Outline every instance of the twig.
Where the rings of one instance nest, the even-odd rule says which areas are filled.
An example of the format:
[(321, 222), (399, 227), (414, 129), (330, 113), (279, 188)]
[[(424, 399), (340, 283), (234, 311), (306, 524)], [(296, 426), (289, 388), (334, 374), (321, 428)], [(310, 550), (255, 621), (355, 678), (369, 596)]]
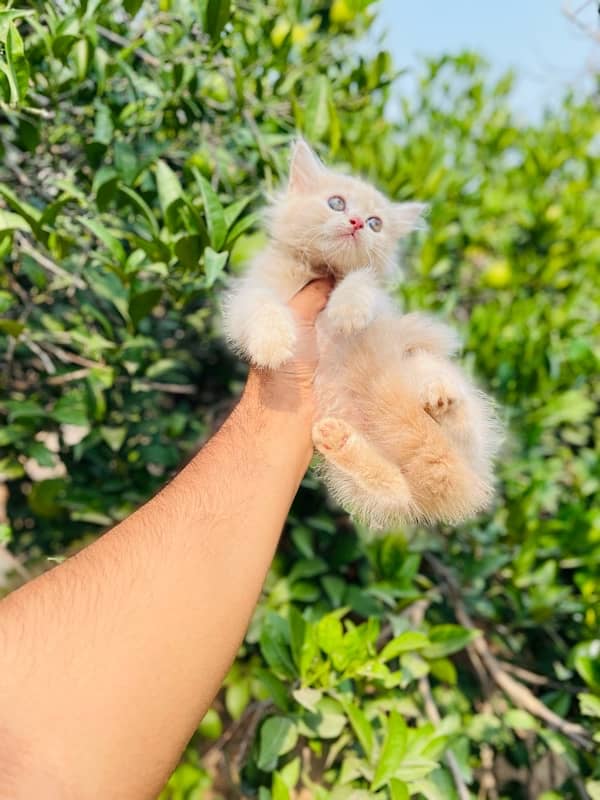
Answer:
[(50, 385), (60, 385), (85, 378), (90, 373), (90, 368), (84, 366), (84, 368), (53, 376), (47, 379), (46, 383)]
[(136, 381), (139, 387), (146, 389), (160, 391), (173, 394), (191, 395), (195, 395), (197, 390), (195, 386), (184, 384), (164, 383), (140, 379)]
[(105, 367), (106, 365), (100, 362), (96, 362), (73, 353), (71, 353), (56, 345), (44, 341), (42, 347), (56, 356), (62, 363), (72, 363), (84, 367), (92, 368)]
[(11, 113), (18, 117), (22, 116), (26, 113), (41, 117), (43, 119), (54, 119), (55, 113), (46, 109), (38, 108), (30, 106), (14, 107), (3, 101), (0, 101), (0, 108), (8, 117)]
[[(224, 732), (202, 755), (203, 759), (211, 753), (216, 751), (225, 764), (228, 778), (232, 786), (239, 783), (239, 771), (254, 737), (257, 728), (264, 716), (275, 707), (271, 700), (252, 702), (247, 706), (240, 718), (231, 724)], [(227, 751), (227, 747), (235, 744), (235, 739), (239, 734), (241, 738), (237, 749), (231, 758)], [(233, 767), (233, 775), (230, 768)]]
[[(425, 711), (428, 718), (434, 725), (438, 725), (441, 720), (440, 714), (432, 694), (428, 677), (426, 675), (419, 679), (418, 685), (419, 691), (423, 698)], [(449, 751), (445, 755), (445, 759), (454, 781), (457, 791), (460, 800), (469, 800), (470, 795), (467, 787), (462, 777), (458, 763), (453, 753)], [(429, 600), (425, 598), (415, 602), (410, 608), (409, 615), (411, 622), (415, 627), (420, 625), (423, 621), (426, 611), (430, 604)]]
[[(487, 672), (494, 682), (509, 698), (517, 706), (527, 711), (586, 750), (592, 750), (593, 746), (586, 729), (578, 724), (564, 720), (542, 703), (528, 688), (511, 677), (502, 667), (500, 663), (491, 652), (484, 636), (479, 636), (467, 648), (470, 658), (474, 653), (480, 659)], [(460, 589), (451, 572), (433, 555), (427, 553), (426, 558), (437, 573), (444, 578), (452, 596), (457, 621), (466, 628), (477, 629), (472, 619), (469, 615), (460, 597)]]
[(69, 280), (76, 288), (83, 289), (87, 288), (85, 283), (77, 276), (69, 272), (53, 262), (50, 258), (39, 252), (30, 244), (26, 237), (21, 234), (17, 234), (15, 238), (18, 246), (21, 250), (32, 258), (41, 266), (49, 272), (56, 276)]
[[(425, 709), (427, 716), (434, 725), (439, 725), (441, 718), (438, 709), (433, 698), (429, 681), (427, 676), (423, 676), (418, 683), (419, 692), (423, 698)], [(445, 755), (445, 759), (454, 781), (460, 800), (469, 800), (470, 796), (468, 789), (462, 777), (458, 763), (453, 753), (448, 750)]]
[[(47, 354), (34, 342), (29, 339), (25, 339), (26, 343), (30, 350), (38, 356), (48, 374), (53, 375), (57, 371), (53, 363)], [(47, 381), (52, 383), (52, 377)]]
[(502, 669), (518, 678), (525, 683), (536, 686), (546, 686), (575, 694), (586, 690), (584, 686), (576, 686), (570, 687), (559, 681), (552, 680), (546, 676), (536, 673), (507, 661), (497, 660)]
[(24, 581), (28, 581), (31, 577), (31, 575), (27, 569), (23, 565), (3, 544), (0, 548), (0, 560), (2, 560), (14, 570)]
[(480, 780), (479, 800), (498, 800), (499, 796), (496, 780), (493, 769), (494, 761), (494, 752), (492, 747), (488, 743), (483, 743), (480, 749), (481, 758), (482, 774)]
[[(132, 43), (122, 36), (103, 26), (97, 25), (96, 29), (101, 36), (112, 43), (124, 48), (128, 48), (131, 47)], [(135, 56), (148, 65), (156, 68), (160, 66), (161, 63), (159, 59), (141, 48), (134, 48), (132, 52)]]
[(571, 0), (567, 0), (563, 3), (562, 12), (577, 28), (597, 42), (600, 42), (600, 31), (595, 30), (589, 25), (583, 22), (578, 16), (592, 3), (592, 0), (587, 0), (580, 6), (576, 9), (573, 9)]

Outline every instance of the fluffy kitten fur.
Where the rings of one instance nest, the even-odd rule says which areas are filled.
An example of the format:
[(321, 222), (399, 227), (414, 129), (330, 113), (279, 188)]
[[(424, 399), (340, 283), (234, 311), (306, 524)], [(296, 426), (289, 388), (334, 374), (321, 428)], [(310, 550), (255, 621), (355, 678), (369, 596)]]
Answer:
[[(293, 355), (296, 336), (295, 321), (286, 303), (310, 279), (327, 274), (335, 276), (336, 285), (318, 324), (320, 359), (315, 385), (319, 407), (312, 440), (324, 458), (319, 470), (334, 497), (356, 517), (374, 529), (405, 522), (459, 522), (487, 506), (493, 491), (492, 461), (500, 442), (500, 430), (491, 402), (450, 359), (458, 347), (454, 331), (422, 314), (399, 315), (384, 288), (397, 266), (396, 251), (400, 238), (419, 225), (425, 206), (417, 203), (394, 204), (366, 182), (327, 170), (302, 140), (294, 146), (287, 191), (276, 197), (269, 210), (270, 242), (225, 300), (225, 332), (236, 350), (261, 367), (277, 368)], [(382, 223), (377, 231), (369, 223), (374, 217)], [(330, 207), (331, 197), (343, 209)]]

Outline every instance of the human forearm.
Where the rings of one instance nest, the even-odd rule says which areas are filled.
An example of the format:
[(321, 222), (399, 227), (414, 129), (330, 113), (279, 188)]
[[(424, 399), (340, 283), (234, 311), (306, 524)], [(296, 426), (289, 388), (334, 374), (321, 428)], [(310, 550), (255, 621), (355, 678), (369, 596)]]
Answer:
[[(146, 798), (156, 794), (213, 697), (241, 641), (270, 562), (289, 506), (311, 456), (310, 429), (312, 406), (300, 392), (291, 402), (283, 401), (268, 378), (252, 372), (242, 400), (216, 436), (159, 495), (85, 551), (8, 598), (1, 606), (0, 719), (27, 762), (21, 778), (39, 768), (60, 777), (76, 798)], [(10, 797), (30, 796), (20, 782)]]

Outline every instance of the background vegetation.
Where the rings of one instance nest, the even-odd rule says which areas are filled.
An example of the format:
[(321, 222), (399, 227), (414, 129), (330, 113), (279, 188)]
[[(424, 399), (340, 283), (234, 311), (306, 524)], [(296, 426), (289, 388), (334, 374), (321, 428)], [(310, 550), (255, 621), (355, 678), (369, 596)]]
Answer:
[(501, 488), (494, 512), (457, 530), (395, 530), (373, 542), (330, 503), (309, 473), (296, 500), (258, 610), (226, 685), (161, 796), (165, 800), (252, 796), (267, 798), (507, 798), (600, 798), (600, 545), (598, 408), (599, 200), (599, 97), (565, 97), (560, 108), (533, 125), (515, 121), (510, 110), (511, 77), (492, 82), (480, 57), (469, 53), (423, 62), (416, 92), (401, 99), (399, 114), (387, 111), (398, 70), (386, 52), (357, 45), (374, 15), (369, 0), (177, 0), (108, 2), (63, 0), (0, 10), (0, 447), (3, 592), (89, 540), (143, 502), (195, 450), (232, 403), (243, 381), (244, 367), (227, 354), (219, 338), (218, 301), (224, 283), (263, 242), (258, 213), (262, 193), (284, 175), (288, 142), (299, 128), (327, 159), (368, 176), (395, 199), (416, 198), (431, 202), (430, 230), (412, 242), (400, 296), (407, 308), (433, 309), (462, 330), (466, 363), (502, 403), (512, 436), (500, 467)]

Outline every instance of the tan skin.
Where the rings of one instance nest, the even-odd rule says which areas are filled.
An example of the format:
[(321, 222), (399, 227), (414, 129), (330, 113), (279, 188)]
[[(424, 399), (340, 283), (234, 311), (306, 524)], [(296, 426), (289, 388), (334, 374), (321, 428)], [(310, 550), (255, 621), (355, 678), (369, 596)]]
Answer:
[(311, 427), (314, 411), (313, 380), (317, 359), (314, 320), (326, 303), (333, 283), (321, 278), (305, 287), (289, 302), (300, 324), (296, 358), (274, 374), (251, 369), (241, 400), (219, 431), (157, 496), (77, 555), (13, 593), (0, 603), (0, 800), (149, 800), (156, 797), (215, 695), (239, 647), (258, 598), (290, 505), (312, 456)]

